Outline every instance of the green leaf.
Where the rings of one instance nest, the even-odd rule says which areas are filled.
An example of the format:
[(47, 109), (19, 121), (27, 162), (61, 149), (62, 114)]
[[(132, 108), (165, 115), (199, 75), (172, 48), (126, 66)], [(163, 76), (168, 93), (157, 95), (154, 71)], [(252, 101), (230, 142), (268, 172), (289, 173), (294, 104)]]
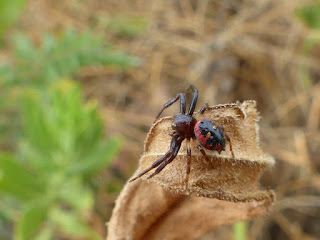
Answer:
[(0, 35), (1, 39), (4, 32), (9, 26), (15, 22), (24, 8), (25, 6), (26, 0), (14, 0), (6, 1), (2, 0), (1, 2), (0, 0)]
[(76, 177), (67, 179), (69, 180), (62, 184), (58, 190), (57, 197), (60, 200), (77, 211), (78, 213), (91, 211), (90, 210), (93, 208), (94, 204), (94, 195), (92, 191), (86, 186), (83, 185), (82, 180), (81, 182), (79, 176)]
[(295, 10), (295, 15), (305, 24), (310, 28), (319, 30), (320, 28), (320, 2), (300, 7)]
[(24, 35), (19, 33), (15, 33), (12, 38), (13, 43), (15, 47), (15, 54), (21, 62), (21, 60), (33, 60), (36, 56), (37, 52), (35, 51), (37, 50), (34, 45), (32, 41)]
[(50, 114), (50, 107), (47, 107), (45, 103), (45, 99), (40, 98), (39, 94), (34, 91), (27, 92), (21, 104), (23, 117), (23, 126), (22, 137), (20, 141), (20, 156), (26, 160), (24, 161), (40, 172), (44, 172), (51, 171), (57, 167), (54, 161), (52, 160), (55, 148), (57, 148), (57, 139), (54, 138), (54, 130), (50, 125)]
[(115, 137), (110, 139), (106, 142), (101, 142), (100, 144), (96, 145), (88, 155), (79, 160), (79, 162), (71, 167), (68, 172), (72, 175), (77, 175), (79, 174), (86, 177), (90, 177), (93, 174), (98, 170), (102, 168), (107, 166), (111, 161), (118, 153), (120, 150), (121, 145), (122, 141), (121, 138), (117, 138)]
[(53, 239), (54, 234), (54, 230), (49, 227), (44, 227), (44, 228), (40, 230), (40, 232), (32, 239), (37, 240), (49, 240)]
[(59, 229), (59, 231), (72, 236), (76, 238), (86, 238), (94, 240), (102, 240), (102, 237), (90, 227), (75, 213), (71, 211), (67, 212), (57, 208), (50, 212), (50, 220), (54, 223), (56, 224)]
[(42, 184), (46, 181), (42, 181), (29, 173), (26, 169), (11, 156), (10, 155), (0, 154), (0, 171), (1, 175), (0, 180), (0, 191), (7, 193), (21, 200), (26, 201), (33, 199), (39, 196), (39, 194), (43, 193), (43, 186), (39, 185)]
[(47, 54), (52, 54), (53, 49), (54, 50), (56, 43), (56, 42), (55, 38), (50, 34), (45, 34), (43, 38), (43, 42), (41, 47), (41, 51), (42, 51)]
[(37, 201), (37, 203), (30, 206), (26, 208), (18, 222), (15, 229), (14, 236), (14, 240), (29, 240), (34, 239), (34, 236), (37, 231), (46, 218), (48, 212), (48, 208), (47, 204), (39, 203)]

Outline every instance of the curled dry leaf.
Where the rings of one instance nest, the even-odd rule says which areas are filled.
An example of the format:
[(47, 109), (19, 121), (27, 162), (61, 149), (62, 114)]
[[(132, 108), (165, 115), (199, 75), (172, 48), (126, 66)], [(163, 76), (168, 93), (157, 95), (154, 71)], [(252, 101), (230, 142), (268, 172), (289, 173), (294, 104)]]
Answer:
[[(187, 189), (185, 184), (187, 155), (187, 140), (183, 142), (178, 155), (161, 173), (146, 181), (148, 174), (135, 182), (126, 184), (117, 201), (108, 228), (108, 239), (194, 239), (219, 226), (254, 217), (267, 211), (274, 200), (274, 194), (272, 190), (259, 190), (259, 179), (263, 171), (274, 164), (274, 160), (270, 155), (263, 153), (259, 146), (258, 123), (259, 117), (255, 101), (246, 101), (241, 104), (228, 104), (211, 107), (200, 117), (219, 123), (224, 126), (226, 132), (230, 137), (235, 157), (233, 159), (229, 148), (219, 154), (215, 151), (205, 150), (212, 164), (207, 163), (197, 148), (199, 144), (196, 140), (189, 142), (192, 154), (190, 178)], [(140, 172), (147, 168), (155, 161), (168, 151), (171, 138), (168, 134), (171, 130), (172, 117), (165, 117), (156, 122), (149, 131), (145, 144), (145, 150), (140, 160), (140, 165), (136, 172)]]

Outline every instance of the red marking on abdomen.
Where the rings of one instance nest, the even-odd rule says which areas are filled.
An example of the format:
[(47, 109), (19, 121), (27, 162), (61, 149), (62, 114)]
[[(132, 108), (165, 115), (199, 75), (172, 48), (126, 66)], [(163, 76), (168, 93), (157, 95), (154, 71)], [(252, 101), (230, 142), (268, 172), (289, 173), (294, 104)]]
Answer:
[(206, 146), (206, 142), (207, 140), (202, 134), (200, 130), (199, 123), (200, 122), (204, 120), (200, 120), (198, 121), (197, 121), (194, 127), (194, 132), (196, 137), (200, 143), (204, 146)]

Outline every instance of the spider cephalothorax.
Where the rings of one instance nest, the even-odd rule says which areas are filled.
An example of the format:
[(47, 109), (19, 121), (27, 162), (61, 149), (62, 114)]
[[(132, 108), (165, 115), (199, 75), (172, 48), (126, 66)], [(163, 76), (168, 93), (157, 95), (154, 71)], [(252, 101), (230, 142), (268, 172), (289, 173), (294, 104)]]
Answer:
[[(193, 86), (189, 87), (193, 91), (193, 95), (188, 112), (186, 114), (186, 98), (184, 93), (180, 93), (174, 98), (166, 103), (156, 117), (155, 122), (164, 110), (180, 99), (180, 113), (176, 114), (172, 123), (172, 127), (173, 131), (169, 133), (172, 138), (170, 148), (167, 153), (156, 161), (148, 168), (140, 173), (129, 181), (131, 182), (142, 176), (156, 167), (156, 170), (147, 178), (150, 178), (159, 173), (163, 170), (163, 168), (174, 160), (178, 153), (181, 145), (184, 140), (197, 139), (200, 144), (197, 148), (198, 148), (206, 160), (210, 163), (205, 151), (202, 146), (210, 150), (215, 150), (220, 152), (225, 150), (226, 142), (228, 142), (232, 156), (234, 156), (230, 139), (228, 135), (224, 132), (224, 128), (219, 124), (209, 120), (205, 119), (196, 120), (193, 115), (197, 103), (198, 95), (198, 90)], [(187, 151), (187, 172), (186, 183), (188, 183), (191, 161), (191, 150), (188, 144)], [(205, 104), (198, 113), (202, 114), (208, 108), (208, 104)]]

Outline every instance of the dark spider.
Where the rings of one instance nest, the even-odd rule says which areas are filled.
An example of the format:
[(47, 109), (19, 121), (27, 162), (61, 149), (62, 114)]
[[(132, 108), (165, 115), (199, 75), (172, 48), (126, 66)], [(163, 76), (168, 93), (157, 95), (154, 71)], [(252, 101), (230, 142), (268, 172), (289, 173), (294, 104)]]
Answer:
[[(224, 128), (220, 124), (204, 119), (196, 120), (193, 115), (197, 102), (198, 96), (198, 90), (193, 86), (188, 87), (193, 91), (193, 95), (187, 115), (186, 113), (186, 97), (184, 93), (180, 93), (174, 98), (166, 103), (156, 117), (155, 122), (164, 110), (180, 99), (180, 113), (176, 114), (172, 124), (173, 131), (169, 134), (172, 138), (169, 151), (159, 159), (153, 163), (150, 167), (140, 173), (129, 181), (129, 183), (139, 178), (154, 168), (157, 169), (148, 178), (148, 179), (159, 173), (170, 163), (174, 160), (178, 153), (182, 143), (186, 138), (189, 142), (190, 139), (197, 139), (201, 145), (197, 147), (207, 161), (211, 164), (211, 163), (202, 146), (210, 150), (215, 150), (221, 153), (221, 151), (225, 151), (226, 141), (228, 142), (232, 156), (234, 156), (230, 139), (228, 135), (224, 132)], [(191, 150), (188, 144), (187, 151), (187, 170), (186, 185), (188, 183), (191, 161)], [(205, 104), (198, 113), (202, 114), (208, 108), (208, 104)]]

